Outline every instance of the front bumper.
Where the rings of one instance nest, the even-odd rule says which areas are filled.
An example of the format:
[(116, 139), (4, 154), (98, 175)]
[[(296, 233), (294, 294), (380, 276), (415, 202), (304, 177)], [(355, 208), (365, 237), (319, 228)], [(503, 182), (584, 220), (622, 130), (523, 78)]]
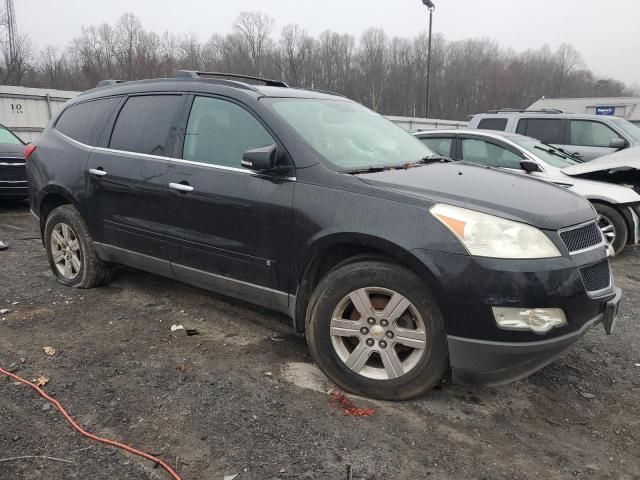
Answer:
[[(586, 291), (582, 271), (607, 260), (605, 250), (601, 248), (570, 256), (536, 260), (500, 260), (419, 250), (412, 252), (432, 273), (435, 278), (434, 293), (443, 317), (448, 338), (450, 363), (455, 381), (479, 384), (503, 384), (523, 378), (552, 362), (596, 324), (603, 323), (611, 329), (621, 294), (620, 290), (614, 287), (612, 277), (608, 288), (591, 292)], [(542, 308), (561, 308), (566, 316), (568, 324), (543, 334), (502, 329), (496, 323), (491, 307), (506, 307), (527, 309)]]
[(450, 360), (454, 380), (458, 383), (493, 385), (499, 385), (509, 383), (526, 377), (542, 368), (561, 356), (589, 330), (594, 326), (602, 322), (609, 334), (612, 330), (621, 296), (620, 288), (615, 288), (615, 296), (605, 304), (605, 311), (588, 321), (578, 330), (560, 337), (535, 342), (515, 343), (468, 339), (449, 335), (448, 340)]
[(0, 180), (0, 197), (7, 198), (28, 198), (28, 185), (26, 181), (6, 182)]

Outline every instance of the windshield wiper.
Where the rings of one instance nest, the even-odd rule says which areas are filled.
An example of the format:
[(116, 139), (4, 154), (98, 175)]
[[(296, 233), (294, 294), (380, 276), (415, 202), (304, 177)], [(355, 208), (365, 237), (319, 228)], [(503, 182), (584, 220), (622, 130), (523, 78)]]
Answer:
[(536, 145), (534, 147), (552, 154), (564, 159), (574, 161), (580, 163), (584, 163), (584, 161), (561, 148), (555, 147), (549, 144), (542, 142), (540, 142), (544, 145), (548, 147), (548, 149), (543, 148)]
[(347, 170), (343, 170), (342, 173), (352, 174), (373, 173), (380, 172), (396, 168), (395, 166), (375, 166), (371, 167), (365, 167)]
[(418, 161), (411, 165), (416, 165), (424, 164), (422, 165), (437, 163), (446, 163), (453, 162), (454, 160), (448, 157), (440, 155), (430, 155), (432, 156), (428, 156), (424, 157)]
[(383, 166), (375, 166), (352, 169), (341, 171), (344, 173), (352, 174), (373, 173), (391, 170), (399, 170), (412, 168), (417, 166), (438, 163), (443, 163), (452, 162), (453, 160), (447, 157), (435, 155), (423, 157), (423, 158), (415, 162), (408, 162), (404, 164)]

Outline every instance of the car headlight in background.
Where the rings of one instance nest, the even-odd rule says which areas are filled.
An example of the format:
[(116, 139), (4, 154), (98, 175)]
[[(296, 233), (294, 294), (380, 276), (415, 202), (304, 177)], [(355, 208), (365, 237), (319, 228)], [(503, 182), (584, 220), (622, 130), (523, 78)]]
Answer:
[(442, 204), (436, 204), (429, 211), (456, 236), (463, 244), (471, 255), (494, 258), (517, 259), (533, 259), (559, 257), (561, 253), (549, 238), (540, 229), (521, 223), (463, 208)]

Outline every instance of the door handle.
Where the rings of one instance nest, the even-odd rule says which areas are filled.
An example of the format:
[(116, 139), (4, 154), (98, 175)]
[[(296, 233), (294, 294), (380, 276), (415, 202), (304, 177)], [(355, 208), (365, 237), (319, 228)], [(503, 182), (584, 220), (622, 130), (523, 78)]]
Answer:
[(97, 169), (89, 169), (89, 173), (93, 175), (99, 176), (103, 176), (107, 175), (107, 172), (100, 167)]
[(187, 184), (181, 183), (169, 183), (169, 187), (174, 190), (184, 193), (192, 192), (195, 188)]

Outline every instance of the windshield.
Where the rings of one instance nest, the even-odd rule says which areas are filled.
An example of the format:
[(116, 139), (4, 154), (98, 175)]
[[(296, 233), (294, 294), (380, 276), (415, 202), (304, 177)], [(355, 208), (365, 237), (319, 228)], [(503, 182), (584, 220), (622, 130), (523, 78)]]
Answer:
[(19, 139), (14, 134), (4, 127), (0, 126), (0, 143), (18, 145), (20, 145), (24, 143)]
[(632, 123), (624, 119), (617, 118), (613, 120), (616, 126), (620, 128), (620, 129), (634, 140), (640, 143), (640, 128)]
[(534, 139), (526, 137), (511, 137), (510, 139), (548, 164), (555, 167), (562, 168), (580, 163), (562, 151), (549, 145), (540, 142)]
[(286, 121), (312, 148), (339, 171), (361, 170), (371, 168), (398, 167), (408, 163), (417, 162), (424, 158), (435, 154), (415, 137), (390, 121), (357, 103), (341, 100), (329, 100), (286, 98), (269, 98), (264, 99), (282, 119)]

